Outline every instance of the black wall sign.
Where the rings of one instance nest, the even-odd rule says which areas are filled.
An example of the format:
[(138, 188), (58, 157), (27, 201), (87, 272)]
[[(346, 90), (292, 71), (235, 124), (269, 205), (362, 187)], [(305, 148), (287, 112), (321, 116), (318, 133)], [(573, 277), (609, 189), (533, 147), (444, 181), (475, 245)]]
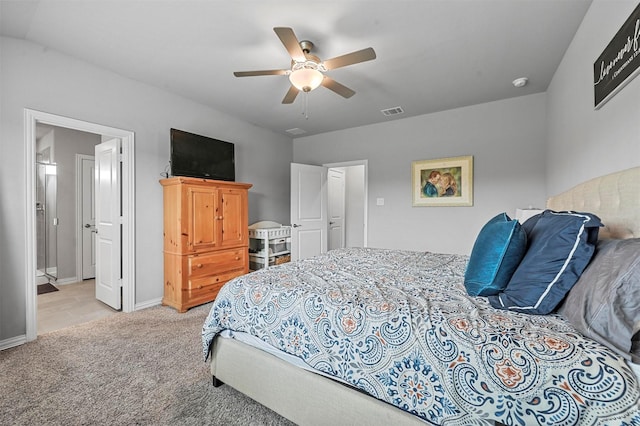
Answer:
[(626, 84), (634, 78), (640, 71), (640, 3), (635, 9), (594, 64), (594, 82), (595, 108), (598, 109), (613, 96)]

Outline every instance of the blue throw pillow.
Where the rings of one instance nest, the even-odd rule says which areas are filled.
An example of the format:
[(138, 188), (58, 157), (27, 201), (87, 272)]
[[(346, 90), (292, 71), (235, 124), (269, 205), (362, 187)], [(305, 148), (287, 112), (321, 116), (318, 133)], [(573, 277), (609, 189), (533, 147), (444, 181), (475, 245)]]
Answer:
[(598, 217), (590, 213), (568, 212), (557, 212), (546, 209), (537, 219), (528, 234), (528, 246), (526, 254), (518, 266), (505, 289), (500, 294), (488, 297), (490, 304), (496, 308), (532, 314), (547, 314), (553, 311), (562, 301), (567, 293), (576, 282), (592, 257), (601, 223)]
[(539, 213), (527, 219), (522, 225), (523, 230), (526, 232), (527, 236), (531, 235), (532, 230), (535, 226), (542, 215), (542, 213)]
[(517, 220), (511, 220), (506, 213), (500, 213), (483, 226), (474, 244), (465, 274), (464, 285), (469, 295), (476, 296), (487, 296), (497, 294), (506, 287), (511, 277), (525, 254), (527, 243), (526, 234)]

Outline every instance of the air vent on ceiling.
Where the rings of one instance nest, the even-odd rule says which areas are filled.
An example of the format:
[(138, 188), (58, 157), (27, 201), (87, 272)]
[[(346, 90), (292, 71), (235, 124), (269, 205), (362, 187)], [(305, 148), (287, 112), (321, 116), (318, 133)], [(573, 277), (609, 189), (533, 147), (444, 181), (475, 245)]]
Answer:
[(382, 110), (380, 111), (386, 116), (393, 116), (398, 115), (404, 113), (403, 109), (399, 106), (397, 107), (395, 107)]
[(294, 128), (286, 130), (286, 132), (292, 135), (300, 135), (305, 133), (307, 132), (299, 128)]

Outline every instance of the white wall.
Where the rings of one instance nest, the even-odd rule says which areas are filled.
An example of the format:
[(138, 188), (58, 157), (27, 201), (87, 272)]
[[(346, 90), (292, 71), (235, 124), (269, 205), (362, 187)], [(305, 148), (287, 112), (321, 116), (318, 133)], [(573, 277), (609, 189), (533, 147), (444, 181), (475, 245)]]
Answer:
[(549, 195), (565, 190), (582, 181), (608, 173), (640, 165), (640, 76), (638, 76), (598, 110), (594, 110), (593, 77), (594, 63), (637, 5), (637, 0), (594, 0), (555, 74), (547, 93), (548, 128), (547, 171), (547, 191)]
[(250, 222), (267, 218), (288, 224), (289, 212), (289, 164), (293, 158), (291, 138), (273, 133), (157, 88), (131, 80), (35, 44), (3, 36), (0, 40), (0, 249), (0, 341), (24, 335), (26, 331), (25, 266), (26, 213), (25, 184), (24, 107), (135, 132), (136, 185), (135, 189), (136, 263), (136, 304), (159, 299), (163, 291), (162, 250), (162, 191), (158, 181), (167, 166), (169, 157), (169, 128), (174, 127), (236, 143), (236, 164), (237, 180), (255, 184), (250, 191)]
[[(294, 139), (294, 162), (321, 165), (322, 164), (367, 159), (368, 163), (368, 204), (369, 218), (368, 246), (373, 247), (398, 248), (469, 254), (481, 226), (493, 216), (504, 211), (512, 215), (517, 207), (545, 204), (545, 152), (546, 130), (545, 94), (537, 94), (495, 102), (324, 134)], [(411, 178), (411, 161), (466, 155), (474, 155), (474, 207), (412, 207)], [(384, 206), (376, 205), (376, 198), (385, 198)]]

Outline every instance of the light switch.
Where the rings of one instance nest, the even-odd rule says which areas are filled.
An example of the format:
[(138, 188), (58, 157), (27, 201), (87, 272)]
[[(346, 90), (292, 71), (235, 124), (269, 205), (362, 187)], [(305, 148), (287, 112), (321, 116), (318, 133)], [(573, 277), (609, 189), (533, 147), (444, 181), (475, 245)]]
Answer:
[(384, 198), (377, 198), (376, 200), (376, 204), (379, 206), (383, 206), (385, 202)]

